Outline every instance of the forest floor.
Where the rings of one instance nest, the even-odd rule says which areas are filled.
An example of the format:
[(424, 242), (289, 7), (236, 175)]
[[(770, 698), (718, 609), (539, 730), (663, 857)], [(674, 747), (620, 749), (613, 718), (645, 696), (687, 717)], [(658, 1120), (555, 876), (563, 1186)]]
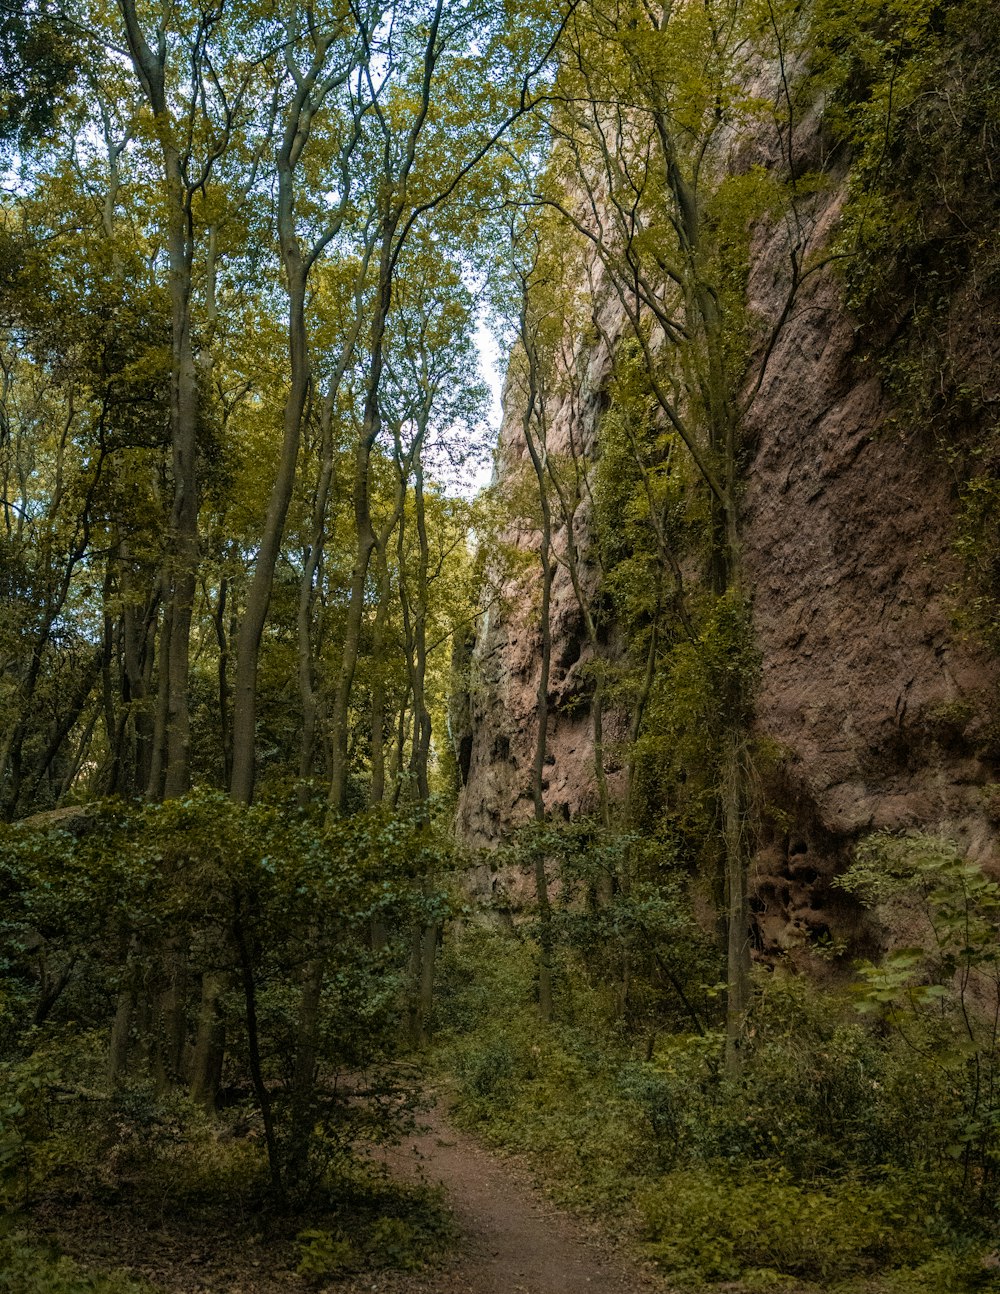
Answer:
[[(422, 1130), (393, 1149), (379, 1152), (391, 1175), (401, 1181), (441, 1188), (458, 1230), (458, 1241), (439, 1266), (413, 1273), (383, 1269), (331, 1280), (326, 1287), (334, 1294), (578, 1294), (651, 1294), (668, 1289), (655, 1270), (598, 1222), (579, 1218), (557, 1207), (544, 1194), (523, 1162), (486, 1148), (452, 1126), (440, 1102), (422, 1117)], [(80, 1201), (74, 1207), (34, 1208), (34, 1225), (66, 1254), (91, 1267), (123, 1269), (168, 1294), (302, 1294), (317, 1287), (294, 1272), (294, 1248), (253, 1235), (253, 1226), (199, 1228), (190, 1218), (184, 1224), (165, 1213), (158, 1221), (147, 1213), (131, 1215), (120, 1205), (111, 1210)]]

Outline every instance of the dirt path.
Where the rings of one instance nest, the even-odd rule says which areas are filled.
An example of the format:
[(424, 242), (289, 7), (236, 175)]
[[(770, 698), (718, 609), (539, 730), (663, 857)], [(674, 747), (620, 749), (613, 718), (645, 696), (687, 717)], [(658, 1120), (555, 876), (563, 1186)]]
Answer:
[(462, 1233), (457, 1260), (442, 1271), (415, 1275), (380, 1273), (355, 1282), (351, 1291), (378, 1291), (382, 1294), (637, 1294), (667, 1289), (659, 1277), (627, 1255), (611, 1248), (609, 1238), (555, 1207), (536, 1187), (522, 1167), (488, 1153), (473, 1140), (450, 1126), (438, 1109), (425, 1118), (431, 1129), (385, 1155), (393, 1174), (443, 1186)]

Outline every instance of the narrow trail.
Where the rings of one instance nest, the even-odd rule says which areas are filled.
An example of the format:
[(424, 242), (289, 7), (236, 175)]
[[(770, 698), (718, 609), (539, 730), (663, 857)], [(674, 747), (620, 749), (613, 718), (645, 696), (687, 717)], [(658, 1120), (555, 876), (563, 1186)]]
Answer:
[(492, 1154), (450, 1125), (438, 1107), (425, 1118), (430, 1129), (384, 1155), (393, 1175), (442, 1186), (462, 1233), (457, 1258), (440, 1271), (416, 1274), (380, 1273), (356, 1282), (351, 1291), (378, 1291), (382, 1294), (637, 1294), (667, 1290), (661, 1278), (631, 1257), (612, 1249), (607, 1236), (554, 1206), (538, 1189), (523, 1168)]

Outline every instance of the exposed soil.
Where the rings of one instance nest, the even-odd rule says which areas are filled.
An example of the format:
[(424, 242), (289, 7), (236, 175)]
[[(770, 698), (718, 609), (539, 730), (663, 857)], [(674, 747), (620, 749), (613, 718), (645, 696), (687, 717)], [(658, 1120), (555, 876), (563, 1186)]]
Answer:
[(443, 1186), (463, 1236), (457, 1260), (441, 1271), (415, 1275), (399, 1273), (372, 1275), (348, 1287), (352, 1293), (375, 1290), (385, 1294), (625, 1294), (667, 1290), (661, 1278), (621, 1247), (616, 1247), (600, 1226), (590, 1226), (557, 1208), (539, 1191), (522, 1165), (489, 1152), (450, 1125), (438, 1107), (426, 1118), (430, 1130), (385, 1155), (395, 1174)]

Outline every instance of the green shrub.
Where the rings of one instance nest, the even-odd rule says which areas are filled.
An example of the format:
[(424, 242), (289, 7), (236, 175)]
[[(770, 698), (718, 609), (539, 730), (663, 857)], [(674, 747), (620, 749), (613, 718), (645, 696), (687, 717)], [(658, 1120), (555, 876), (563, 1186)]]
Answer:
[(385, 1217), (377, 1220), (372, 1229), (367, 1247), (370, 1256), (376, 1265), (405, 1270), (416, 1270), (423, 1266), (427, 1258), (427, 1249), (419, 1228), (412, 1223), (401, 1218)]
[[(180, 1170), (179, 1144), (191, 1152), (204, 1137), (202, 1112), (179, 1094), (187, 1090), (209, 1103), (223, 1074), (234, 1122), (249, 1124), (267, 1147), (272, 1195), (307, 1199), (361, 1142), (390, 1141), (411, 1126), (417, 1084), (396, 1064), (403, 1046), (412, 929), (446, 918), (449, 900), (428, 878), (446, 866), (451, 846), (407, 809), (394, 816), (372, 813), (321, 821), (288, 806), (239, 806), (221, 794), (202, 790), (158, 805), (103, 801), (71, 832), (44, 822), (0, 826), (0, 1187), (23, 1198), (47, 1176), (76, 1173), (88, 1188), (147, 1171), (172, 1177)], [(200, 1192), (211, 1198), (211, 1154), (200, 1155)], [(293, 1080), (302, 1054), (311, 1054), (309, 1091)], [(317, 989), (308, 1032), (302, 1025), (306, 981)], [(253, 1190), (258, 1186), (257, 1161), (246, 1156)], [(386, 934), (376, 949), (370, 934), (374, 924)], [(344, 1073), (365, 1077), (344, 1084)]]
[(827, 1283), (859, 1274), (919, 1262), (928, 1257), (937, 1238), (925, 1220), (931, 1204), (908, 1184), (868, 1185), (852, 1177), (820, 1187), (795, 1184), (778, 1165), (763, 1165), (750, 1177), (727, 1176), (707, 1169), (690, 1169), (670, 1174), (642, 1193), (641, 1200), (650, 1252), (669, 1273), (687, 1281), (762, 1280), (765, 1273)]
[(346, 1161), (340, 1179), (328, 1179), (321, 1194), (313, 1199), (312, 1224), (296, 1235), (299, 1274), (320, 1281), (353, 1270), (385, 1268), (414, 1271), (437, 1263), (453, 1246), (458, 1232), (441, 1190), (401, 1184), (372, 1164)]
[(460, 1055), (458, 1070), (466, 1096), (473, 1101), (489, 1101), (499, 1106), (511, 1103), (515, 1098), (517, 1082), (525, 1080), (530, 1074), (523, 1053), (518, 1047), (514, 1039), (506, 1035), (494, 1035), (485, 1039), (480, 1046), (463, 1051)]
[(346, 1228), (333, 1229), (311, 1228), (301, 1231), (295, 1240), (300, 1256), (296, 1269), (300, 1275), (319, 1280), (368, 1266), (406, 1271), (420, 1270), (438, 1261), (454, 1241), (453, 1228), (445, 1215), (431, 1205), (424, 1216), (414, 1215), (410, 1217), (378, 1216), (362, 1233), (355, 1218), (351, 1235)]
[[(921, 1147), (923, 1162), (938, 1174), (959, 1173), (962, 1193), (987, 1219), (995, 1216), (1000, 1193), (1000, 1040), (996, 1029), (1000, 1011), (1000, 885), (946, 839), (917, 834), (898, 836), (880, 834), (871, 837), (858, 848), (855, 862), (838, 883), (866, 903), (889, 929), (908, 928), (914, 947), (894, 947), (877, 963), (862, 963), (857, 995), (860, 1008), (878, 1021), (894, 1041), (894, 1054), (907, 1057), (913, 1078), (923, 1094), (919, 1110), (912, 1111), (908, 1139)], [(931, 1107), (934, 1120), (921, 1116)]]
[(963, 1107), (963, 1075), (918, 1050), (878, 1019), (858, 1012), (859, 993), (827, 990), (779, 970), (758, 974), (743, 1072), (731, 1080), (720, 1071), (721, 1035), (661, 1033), (647, 1059), (648, 1037), (609, 1029), (601, 1007), (591, 1008), (587, 975), (566, 955), (562, 973), (573, 977), (574, 1023), (541, 1024), (531, 997), (532, 946), (511, 936), (477, 935), (450, 953), (453, 1003), (465, 1004), (440, 1055), (456, 1079), (456, 1114), (487, 1138), (530, 1155), (558, 1198), (577, 1206), (627, 1212), (639, 1204), (654, 1256), (678, 1286), (739, 1280), (741, 1292), (816, 1281), (831, 1294), (931, 1294), (987, 1288), (981, 1253), (992, 1240), (977, 1207), (976, 1178), (964, 1186), (964, 1165), (946, 1151)]
[[(804, 1179), (856, 1170), (877, 1170), (888, 1163), (907, 1170), (924, 1161), (924, 1127), (933, 1128), (950, 1102), (949, 1095), (934, 1072), (924, 1074), (916, 1057), (858, 1016), (855, 995), (820, 991), (803, 978), (776, 971), (757, 978), (751, 1030), (743, 1071), (735, 1083), (722, 1079), (692, 1111), (687, 1123), (691, 1154), (695, 1160), (723, 1160), (734, 1164), (754, 1160), (778, 1160), (793, 1176)], [(919, 1111), (913, 1109), (909, 1094), (916, 1083), (925, 1095)]]
[[(972, 1294), (979, 1291), (996, 1290), (998, 1283), (995, 1254), (984, 1258), (979, 1247), (963, 1246), (956, 1251), (937, 1252), (927, 1260), (914, 1267), (903, 1267), (867, 1282), (861, 1288), (863, 1294)], [(852, 1290), (844, 1290), (844, 1294), (853, 1294)]]
[(0, 1236), (0, 1291), (4, 1294), (153, 1294), (152, 1287), (143, 1282), (136, 1281), (122, 1273), (104, 1274), (88, 1272), (74, 1261), (28, 1239), (24, 1233), (16, 1231)]
[(315, 1228), (303, 1230), (295, 1239), (300, 1256), (296, 1271), (304, 1277), (322, 1279), (351, 1269), (358, 1265), (359, 1256), (352, 1242), (340, 1233)]

